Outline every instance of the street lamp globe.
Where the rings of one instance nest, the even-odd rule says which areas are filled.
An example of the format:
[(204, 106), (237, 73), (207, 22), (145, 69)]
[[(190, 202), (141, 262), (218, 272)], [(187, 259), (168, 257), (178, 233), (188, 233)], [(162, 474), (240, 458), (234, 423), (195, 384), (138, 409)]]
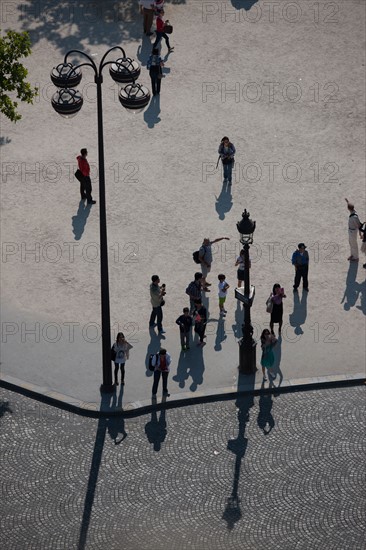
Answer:
[(129, 112), (133, 113), (137, 113), (143, 111), (145, 107), (149, 104), (150, 98), (150, 93), (148, 88), (137, 83), (133, 83), (127, 85), (120, 90), (119, 96), (119, 100), (123, 107)]
[(242, 220), (239, 222), (237, 222), (237, 229), (241, 236), (240, 241), (242, 245), (248, 244), (248, 245), (253, 243), (253, 236), (256, 226), (256, 222), (249, 219), (250, 213), (245, 209), (242, 215)]
[(63, 88), (74, 88), (79, 85), (82, 78), (82, 73), (79, 67), (74, 67), (71, 63), (61, 63), (52, 69), (50, 76), (51, 80), (56, 87)]
[(83, 98), (81, 93), (77, 90), (69, 88), (64, 88), (56, 91), (51, 100), (52, 106), (57, 113), (66, 118), (71, 118), (77, 114), (81, 108), (83, 104)]
[(139, 63), (129, 57), (117, 59), (115, 63), (112, 63), (109, 70), (111, 78), (118, 83), (125, 84), (133, 82), (139, 78), (141, 70)]

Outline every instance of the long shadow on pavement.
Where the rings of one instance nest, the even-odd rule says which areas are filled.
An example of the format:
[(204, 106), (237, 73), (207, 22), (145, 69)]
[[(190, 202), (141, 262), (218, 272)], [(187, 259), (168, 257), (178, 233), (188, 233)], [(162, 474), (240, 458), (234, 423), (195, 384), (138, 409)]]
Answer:
[[(155, 409), (151, 413), (151, 418), (149, 422), (145, 425), (145, 433), (148, 439), (149, 443), (153, 444), (154, 451), (159, 452), (162, 444), (165, 440), (167, 433), (166, 414), (166, 410), (164, 407), (160, 412), (159, 420), (158, 417), (158, 413)], [(166, 403), (166, 397), (163, 396), (162, 403)]]
[(87, 219), (90, 213), (91, 205), (86, 203), (81, 200), (79, 204), (78, 210), (76, 215), (72, 217), (72, 224), (74, 236), (75, 240), (80, 240), (84, 231)]
[(341, 304), (345, 304), (343, 306), (345, 311), (349, 311), (353, 307), (355, 307), (356, 303), (361, 292), (362, 286), (356, 280), (358, 268), (358, 262), (350, 262), (346, 280), (346, 286)]
[(304, 334), (301, 326), (305, 323), (307, 315), (307, 302), (308, 292), (303, 290), (301, 301), (300, 300), (298, 292), (294, 292), (294, 299), (293, 312), (289, 316), (289, 322), (292, 327), (294, 327), (294, 334), (299, 335)]

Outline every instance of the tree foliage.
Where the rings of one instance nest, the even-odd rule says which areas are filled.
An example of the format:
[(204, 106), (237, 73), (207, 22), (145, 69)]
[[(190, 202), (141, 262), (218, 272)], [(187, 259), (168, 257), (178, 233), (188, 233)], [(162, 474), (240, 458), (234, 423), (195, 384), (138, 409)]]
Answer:
[(8, 93), (16, 93), (16, 98), (27, 103), (32, 103), (37, 93), (37, 88), (32, 88), (30, 84), (25, 80), (28, 74), (27, 70), (18, 60), (31, 54), (31, 43), (28, 32), (19, 33), (11, 30), (8, 30), (4, 37), (0, 36), (0, 111), (13, 122), (15, 122), (21, 119), (21, 115), (17, 112), (18, 102), (11, 99)]

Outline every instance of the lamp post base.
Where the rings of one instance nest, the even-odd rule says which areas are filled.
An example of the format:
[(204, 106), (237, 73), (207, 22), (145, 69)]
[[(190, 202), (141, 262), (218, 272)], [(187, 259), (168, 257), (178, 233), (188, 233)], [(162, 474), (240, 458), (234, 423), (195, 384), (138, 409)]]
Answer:
[(114, 384), (108, 385), (110, 384), (101, 384), (100, 388), (100, 392), (103, 393), (113, 393), (115, 390), (115, 386)]
[(243, 374), (249, 375), (253, 374), (257, 371), (256, 362), (256, 341), (252, 339), (252, 343), (248, 345), (241, 340), (239, 343), (239, 371)]

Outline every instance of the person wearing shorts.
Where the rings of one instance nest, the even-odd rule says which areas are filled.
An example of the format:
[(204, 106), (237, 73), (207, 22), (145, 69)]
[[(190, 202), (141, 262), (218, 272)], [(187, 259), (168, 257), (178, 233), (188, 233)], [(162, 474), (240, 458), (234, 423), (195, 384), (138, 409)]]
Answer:
[(211, 265), (213, 260), (212, 253), (212, 244), (213, 244), (222, 240), (231, 240), (227, 237), (222, 237), (211, 241), (209, 238), (204, 238), (203, 243), (199, 250), (199, 258), (201, 265), (203, 290), (206, 292), (210, 292), (208, 287), (212, 285), (206, 281), (208, 274), (211, 270)]
[(218, 277), (219, 282), (218, 285), (219, 306), (220, 312), (220, 317), (225, 317), (227, 312), (225, 308), (224, 307), (229, 286), (225, 279), (226, 279), (225, 275), (223, 274), (219, 274)]

